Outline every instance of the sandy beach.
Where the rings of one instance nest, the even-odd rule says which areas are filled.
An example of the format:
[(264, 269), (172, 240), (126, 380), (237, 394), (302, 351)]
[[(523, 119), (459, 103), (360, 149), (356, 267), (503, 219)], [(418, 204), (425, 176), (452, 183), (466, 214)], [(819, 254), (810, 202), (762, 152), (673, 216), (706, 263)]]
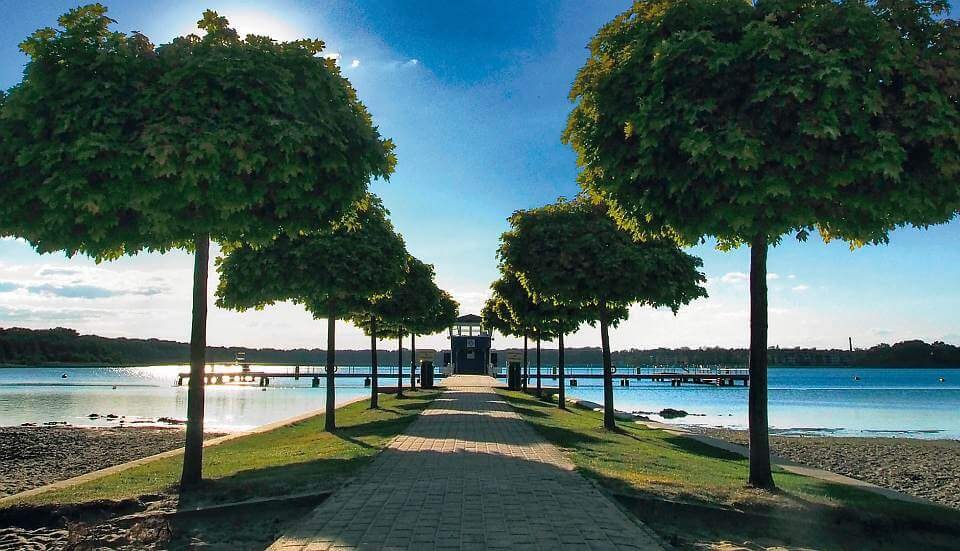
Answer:
[(182, 428), (137, 427), (84, 428), (66, 426), (44, 426), (40, 427), (0, 427), (0, 472), (5, 473), (0, 482), (0, 498), (9, 495), (82, 474), (183, 446), (184, 432)]
[[(772, 452), (793, 461), (845, 475), (926, 499), (960, 510), (960, 445), (959, 440), (926, 440), (906, 438), (834, 437), (784, 437), (772, 436), (771, 441)], [(691, 430), (739, 444), (747, 444), (747, 431), (699, 427), (687, 427)]]

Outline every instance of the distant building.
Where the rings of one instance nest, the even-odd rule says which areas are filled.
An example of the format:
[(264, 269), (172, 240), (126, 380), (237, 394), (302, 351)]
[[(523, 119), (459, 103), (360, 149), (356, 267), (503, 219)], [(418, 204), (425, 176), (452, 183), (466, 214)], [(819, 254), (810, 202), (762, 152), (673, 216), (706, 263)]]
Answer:
[(453, 326), (449, 329), (451, 363), (455, 374), (486, 374), (488, 367), (491, 363), (491, 353), (492, 337), (490, 331), (482, 327), (482, 317), (472, 314), (468, 314), (458, 318)]

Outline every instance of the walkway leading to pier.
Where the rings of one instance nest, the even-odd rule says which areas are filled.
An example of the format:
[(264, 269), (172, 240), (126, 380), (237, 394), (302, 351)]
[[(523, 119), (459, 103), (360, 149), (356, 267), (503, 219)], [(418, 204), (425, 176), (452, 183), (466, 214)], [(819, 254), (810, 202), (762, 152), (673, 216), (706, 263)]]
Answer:
[(533, 549), (555, 551), (562, 549), (661, 549), (647, 528), (627, 516), (576, 471), (557, 448), (544, 440), (492, 390), (497, 381), (485, 376), (455, 376), (444, 380), (446, 391), (356, 479), (338, 491), (283, 536), (269, 549), (318, 551), (331, 549), (414, 550)]

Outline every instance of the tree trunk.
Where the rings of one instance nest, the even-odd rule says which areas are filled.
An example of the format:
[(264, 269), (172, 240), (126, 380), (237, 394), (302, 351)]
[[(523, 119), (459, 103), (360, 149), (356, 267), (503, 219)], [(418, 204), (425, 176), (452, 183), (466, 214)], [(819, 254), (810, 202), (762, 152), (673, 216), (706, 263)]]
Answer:
[(402, 368), (403, 364), (402, 345), (402, 333), (398, 333), (398, 363), (397, 386), (396, 396), (399, 398), (403, 398), (403, 379)]
[(332, 302), (329, 306), (328, 321), (326, 367), (326, 393), (325, 416), (325, 430), (329, 432), (336, 430), (335, 409), (336, 394), (335, 391), (335, 372), (336, 368), (335, 347), (335, 328), (336, 318), (333, 313), (335, 311)]
[(541, 339), (538, 331), (538, 335), (536, 341), (536, 375), (537, 373), (536, 392), (538, 397), (542, 397), (541, 370)]
[(609, 338), (607, 312), (605, 303), (600, 303), (600, 323), (603, 365), (603, 384), (604, 406), (603, 424), (606, 429), (615, 429), (615, 424), (613, 390), (612, 377), (613, 377)]
[(564, 335), (561, 331), (558, 335), (558, 377), (559, 381), (558, 386), (558, 404), (560, 409), (566, 409), (565, 400), (565, 363), (564, 340)]
[(768, 361), (768, 349), (767, 260), (768, 243), (766, 236), (757, 236), (751, 242), (750, 294), (751, 298), (749, 388), (748, 409), (749, 431), (749, 484), (754, 487), (768, 489), (776, 488), (771, 473), (768, 427), (767, 371)]
[(207, 306), (207, 292), (209, 261), (209, 236), (205, 235), (194, 238), (195, 252), (191, 335), (190, 350), (190, 374), (188, 386), (187, 419), (183, 465), (181, 477), (181, 490), (200, 482), (202, 477), (203, 433), (204, 420), (205, 366)]
[(377, 332), (376, 317), (371, 314), (370, 319), (371, 347), (371, 389), (370, 408), (374, 409), (379, 407), (378, 400), (378, 366), (377, 343)]
[(415, 334), (411, 333), (411, 363), (410, 386), (411, 390), (416, 390), (416, 381), (415, 377), (416, 371), (416, 357), (415, 338)]
[(528, 338), (526, 334), (524, 335), (523, 354), (523, 365), (522, 388), (523, 392), (527, 392), (528, 366)]

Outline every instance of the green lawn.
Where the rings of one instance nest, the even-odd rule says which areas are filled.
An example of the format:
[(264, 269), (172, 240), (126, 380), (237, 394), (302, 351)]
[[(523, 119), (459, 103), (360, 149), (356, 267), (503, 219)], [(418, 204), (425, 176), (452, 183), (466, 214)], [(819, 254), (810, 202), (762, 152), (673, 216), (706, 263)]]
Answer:
[[(338, 430), (332, 433), (323, 432), (324, 416), (320, 415), (266, 432), (247, 436), (205, 448), (203, 469), (205, 480), (182, 504), (196, 505), (311, 492), (333, 490), (358, 469), (365, 465), (415, 418), (438, 395), (440, 391), (407, 391), (404, 399), (398, 399), (392, 395), (380, 395), (380, 409), (370, 410), (368, 401), (353, 403), (337, 410)], [(116, 500), (173, 491), (179, 479), (183, 457), (175, 456), (154, 461), (116, 474), (75, 486), (36, 495), (23, 502), (33, 504), (74, 503), (105, 499)]]
[(619, 422), (617, 432), (602, 429), (601, 413), (572, 405), (568, 411), (560, 410), (555, 404), (519, 392), (499, 391), (515, 409), (547, 439), (565, 451), (581, 473), (598, 481), (613, 493), (667, 499), (689, 503), (784, 515), (795, 518), (828, 516), (832, 519), (848, 517), (868, 522), (894, 521), (903, 526), (960, 526), (960, 512), (943, 507), (933, 507), (896, 501), (865, 491), (777, 470), (773, 476), (781, 492), (772, 493), (745, 488), (749, 462), (740, 456), (693, 440), (630, 422)]

